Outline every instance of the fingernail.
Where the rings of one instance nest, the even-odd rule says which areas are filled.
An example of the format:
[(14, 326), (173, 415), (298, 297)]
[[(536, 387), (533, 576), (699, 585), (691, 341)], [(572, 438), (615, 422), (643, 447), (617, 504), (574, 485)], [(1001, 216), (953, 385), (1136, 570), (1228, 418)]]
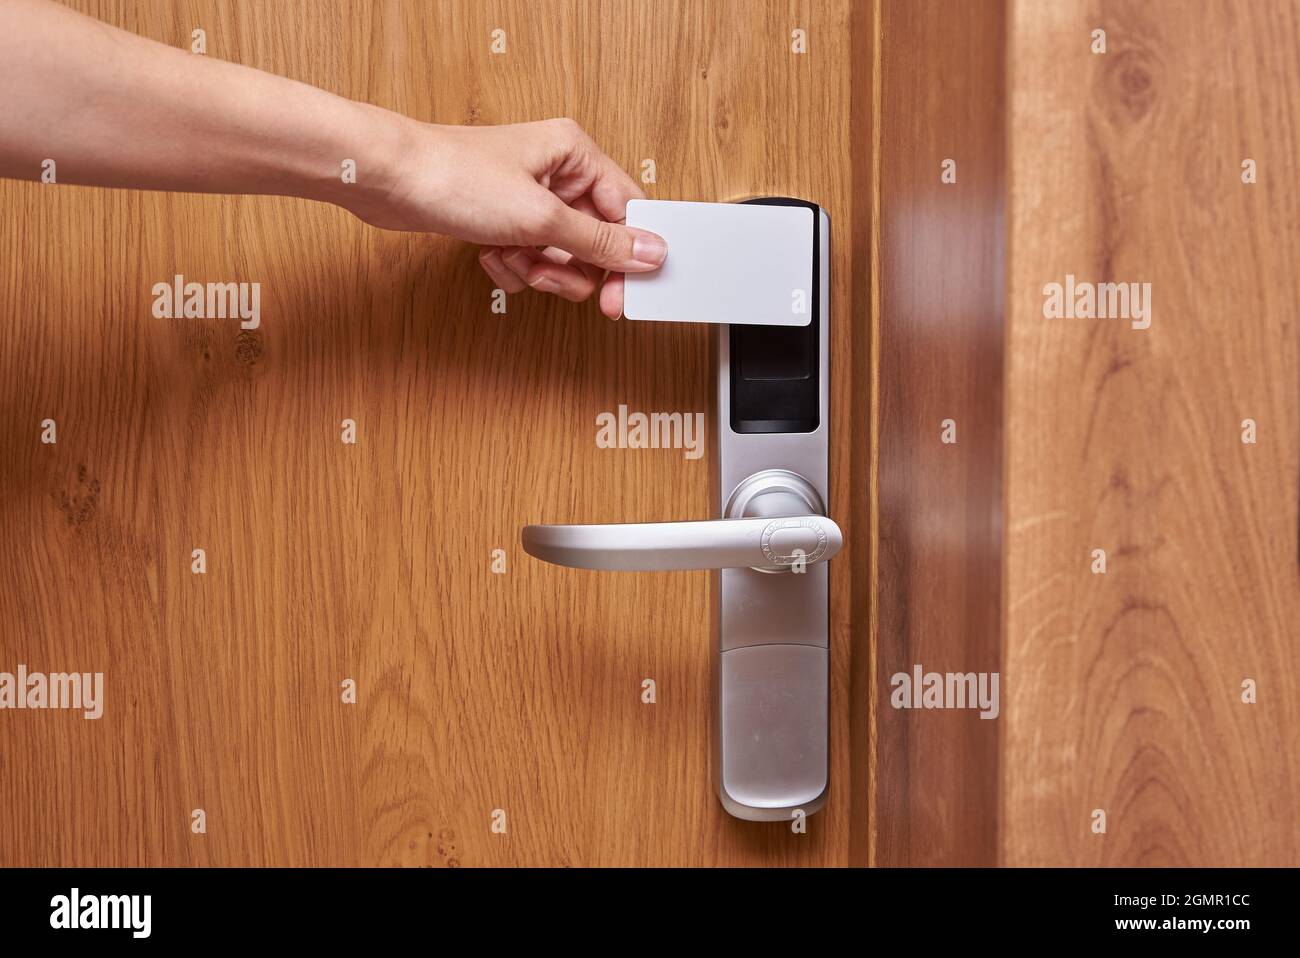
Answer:
[(635, 236), (633, 244), (633, 257), (638, 263), (648, 266), (660, 266), (666, 257), (667, 249), (666, 242), (656, 234), (650, 233), (640, 233)]
[(540, 276), (530, 284), (533, 288), (543, 292), (554, 293), (558, 291), (559, 287), (555, 281), (546, 276)]

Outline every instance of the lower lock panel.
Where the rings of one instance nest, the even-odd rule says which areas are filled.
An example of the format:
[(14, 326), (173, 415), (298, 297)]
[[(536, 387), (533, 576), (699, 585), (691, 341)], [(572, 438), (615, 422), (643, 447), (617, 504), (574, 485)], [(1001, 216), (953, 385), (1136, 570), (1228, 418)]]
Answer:
[(789, 820), (796, 809), (810, 815), (824, 804), (828, 782), (828, 649), (813, 646), (766, 644), (733, 649), (719, 654), (717, 735), (719, 768), (718, 795), (728, 812), (740, 818), (764, 821)]

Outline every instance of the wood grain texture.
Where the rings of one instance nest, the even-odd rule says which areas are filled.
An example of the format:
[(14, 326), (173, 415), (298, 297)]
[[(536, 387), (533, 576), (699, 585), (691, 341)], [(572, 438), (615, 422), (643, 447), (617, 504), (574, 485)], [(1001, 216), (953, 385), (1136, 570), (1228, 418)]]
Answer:
[[(1006, 864), (1139, 865), (1297, 865), (1296, 795), (1300, 780), (1298, 500), (1300, 496), (1300, 353), (1297, 342), (1300, 247), (1300, 7), (1293, 3), (1064, 2), (1049, 4), (1017, 0), (1012, 19), (1011, 164), (1012, 199), (1007, 377), (1007, 600), (1002, 814)], [(1044, 319), (1043, 286), (1070, 273), (1084, 281), (1152, 283), (1151, 327), (1142, 331), (1118, 320)], [(1250, 157), (1258, 164), (1258, 183), (1243, 185), (1241, 163)], [(1258, 443), (1242, 444), (1242, 420), (1258, 422)], [(1091, 574), (1093, 549), (1107, 550), (1107, 573)], [(1107, 52), (1090, 53), (1090, 32), (1105, 29)], [(1258, 704), (1242, 704), (1242, 681), (1258, 683)], [(1093, 809), (1108, 813), (1106, 835), (1090, 831)]]
[[(941, 0), (879, 0), (875, 173), (879, 212), (873, 216), (873, 307), (878, 326), (876, 389), (878, 574), (875, 580), (872, 862), (883, 865), (991, 865), (997, 858), (998, 722), (982, 720), (975, 711), (896, 710), (890, 703), (890, 676), (920, 665), (928, 672), (998, 672), (1000, 664), (1002, 397), (1004, 250), (1004, 10), (1000, 1), (952, 4)], [(956, 160), (957, 183), (940, 182), (944, 159)], [(956, 443), (941, 442), (945, 419), (956, 424)]]
[[(879, 5), (875, 2), (857, 2), (852, 6), (850, 100), (853, 119), (850, 135), (851, 167), (855, 213), (850, 224), (851, 270), (847, 281), (854, 314), (850, 343), (853, 386), (847, 398), (852, 450), (848, 509), (857, 518), (854, 551), (856, 569), (851, 581), (849, 614), (855, 646), (849, 668), (849, 714), (852, 763), (850, 770), (851, 834), (848, 863), (856, 868), (871, 865), (875, 847), (873, 810), (877, 778), (875, 701), (876, 689), (878, 530), (878, 373), (873, 360), (879, 355), (878, 252), (879, 193), (877, 160), (880, 150), (878, 63)], [(842, 244), (846, 233), (838, 233)]]
[[(376, 232), (336, 209), (285, 199), (162, 195), (5, 183), (0, 185), (0, 488), (0, 668), (105, 671), (107, 713), (97, 722), (64, 713), (8, 712), (0, 720), (0, 865), (526, 865), (845, 864), (849, 847), (849, 565), (856, 560), (847, 416), (839, 416), (831, 508), (851, 545), (833, 569), (832, 796), (805, 834), (728, 819), (713, 794), (709, 766), (710, 650), (705, 573), (598, 575), (541, 565), (521, 553), (518, 529), (534, 521), (645, 521), (707, 516), (707, 465), (676, 450), (610, 451), (595, 447), (595, 415), (623, 403), (649, 412), (706, 410), (711, 389), (710, 330), (603, 320), (594, 309), (523, 294), (496, 316), (473, 249), (441, 238)], [(212, 54), (438, 122), (488, 124), (572, 115), (629, 171), (653, 157), (659, 173), (650, 196), (716, 201), (774, 192), (816, 199), (830, 211), (836, 236), (851, 235), (849, 2), (341, 2), (85, 2), (74, 7), (178, 47), (201, 25)], [(150, 287), (179, 273), (192, 280), (261, 282), (263, 326), (242, 334), (230, 320), (154, 320)], [(852, 375), (848, 285), (834, 282), (834, 409), (846, 410)], [(833, 244), (832, 276), (847, 275), (850, 243)], [(360, 704), (340, 705), (339, 682), (356, 679)], [(489, 32), (507, 30), (508, 55), (489, 55)], [(792, 28), (808, 30), (809, 54), (790, 54)], [(39, 423), (58, 420), (57, 446), (39, 444)], [(642, 678), (658, 681), (658, 705), (640, 704)], [(489, 573), (491, 549), (508, 552), (509, 574)], [(208, 574), (190, 574), (191, 549), (207, 549)], [(492, 809), (508, 811), (508, 834), (489, 833)], [(190, 811), (206, 809), (208, 834), (190, 834)], [(341, 419), (357, 421), (358, 444), (340, 443)]]

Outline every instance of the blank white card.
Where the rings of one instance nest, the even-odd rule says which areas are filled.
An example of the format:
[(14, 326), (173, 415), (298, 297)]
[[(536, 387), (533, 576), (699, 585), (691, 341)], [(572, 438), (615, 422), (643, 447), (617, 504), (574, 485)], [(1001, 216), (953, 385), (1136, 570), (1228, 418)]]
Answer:
[(626, 225), (653, 231), (665, 238), (669, 249), (664, 265), (655, 272), (626, 274), (624, 316), (633, 320), (787, 326), (805, 326), (811, 321), (813, 272), (814, 212), (808, 207), (642, 200), (630, 200), (626, 209)]

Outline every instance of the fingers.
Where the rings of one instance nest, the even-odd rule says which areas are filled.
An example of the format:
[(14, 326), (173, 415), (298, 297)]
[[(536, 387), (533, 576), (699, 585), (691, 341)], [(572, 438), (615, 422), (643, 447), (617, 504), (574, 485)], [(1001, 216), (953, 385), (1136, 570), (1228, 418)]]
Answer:
[(599, 308), (604, 315), (612, 319), (617, 319), (622, 315), (624, 304), (624, 290), (625, 284), (624, 275), (620, 273), (611, 273), (601, 290), (599, 298)]
[(575, 259), (563, 251), (548, 247), (534, 266), (530, 269), (527, 280), (533, 288), (553, 293), (573, 302), (581, 302), (587, 300), (597, 288), (604, 271)]
[[(598, 298), (598, 304), (602, 313), (613, 320), (622, 316), (624, 301), (624, 273), (610, 272), (607, 276)], [(596, 217), (601, 217), (602, 213), (593, 198), (593, 194), (590, 193), (577, 198), (571, 205), (580, 212)], [(594, 267), (587, 267), (583, 270), (589, 274), (595, 283), (599, 283), (601, 270)], [(626, 204), (626, 200), (619, 198), (617, 211), (620, 221)], [(643, 194), (628, 180), (633, 194), (630, 198), (638, 198)], [(613, 219), (612, 213), (604, 217)], [(621, 169), (614, 167), (621, 175)], [(575, 260), (578, 265), (583, 264)]]
[(586, 148), (586, 160), (593, 177), (588, 193), (595, 208), (594, 215), (601, 219), (613, 222), (624, 221), (628, 201), (634, 199), (644, 199), (644, 193), (622, 167), (613, 160), (583, 131), (582, 139)]
[(502, 250), (498, 247), (484, 247), (481, 251), (479, 257), (480, 265), (496, 285), (507, 293), (516, 293), (526, 288), (527, 283), (513, 271), (507, 267), (503, 259)]
[(590, 298), (601, 278), (602, 271), (597, 268), (576, 259), (566, 252), (549, 246), (543, 251), (527, 250), (525, 256), (514, 258), (507, 256), (507, 261), (512, 269), (522, 269), (524, 279), (529, 286), (540, 291), (554, 294), (572, 302), (581, 302)]
[(602, 153), (598, 158), (599, 170), (595, 181), (590, 188), (590, 194), (599, 216), (609, 221), (620, 222), (625, 219), (627, 202), (633, 199), (644, 199), (644, 193), (623, 169)]
[[(641, 195), (639, 188), (611, 162), (611, 172), (589, 192), (573, 199), (570, 206), (557, 201), (544, 229), (537, 235), (538, 243), (548, 243), (543, 250), (528, 245), (485, 249), (480, 257), (491, 278), (510, 293), (529, 286), (574, 302), (586, 301), (600, 285), (599, 307), (606, 316), (617, 319), (623, 312), (624, 272), (641, 272), (659, 268), (666, 256), (666, 243), (654, 233), (606, 221), (605, 216), (623, 216), (627, 200)], [(607, 269), (612, 271), (601, 287), (601, 278)]]
[[(554, 294), (572, 302), (581, 302), (589, 298), (599, 284), (604, 271), (576, 259), (566, 252), (552, 247), (539, 251), (529, 247), (487, 247), (480, 253), (480, 262), (494, 283), (508, 293), (518, 292), (527, 287)], [(599, 308), (606, 317), (617, 319), (622, 315), (624, 282), (622, 273), (610, 273), (600, 291)]]
[(602, 271), (574, 259), (570, 254), (552, 247), (541, 251), (528, 247), (508, 247), (502, 250), (502, 258), (506, 266), (517, 278), (528, 286), (543, 292), (551, 293), (574, 302), (586, 301), (594, 291)]
[(656, 234), (591, 217), (556, 200), (546, 233), (540, 240), (541, 244), (557, 246), (584, 262), (608, 270), (623, 272), (643, 272), (659, 268), (667, 256), (666, 242)]
[(527, 275), (532, 266), (538, 260), (538, 251), (531, 247), (508, 246), (502, 248), (502, 259), (506, 266), (510, 270), (527, 286)]

